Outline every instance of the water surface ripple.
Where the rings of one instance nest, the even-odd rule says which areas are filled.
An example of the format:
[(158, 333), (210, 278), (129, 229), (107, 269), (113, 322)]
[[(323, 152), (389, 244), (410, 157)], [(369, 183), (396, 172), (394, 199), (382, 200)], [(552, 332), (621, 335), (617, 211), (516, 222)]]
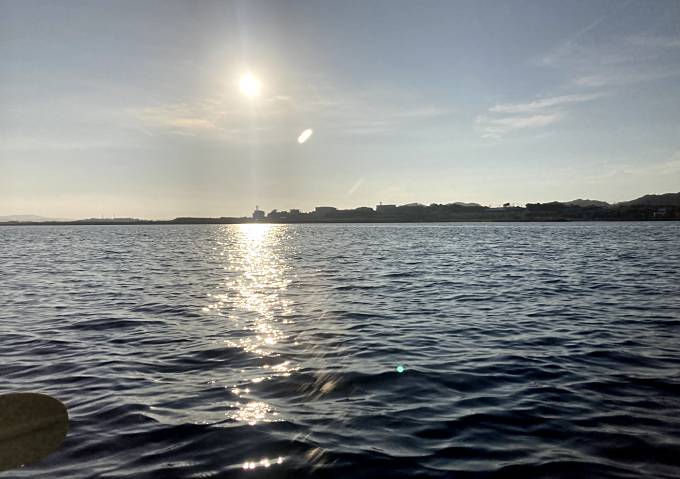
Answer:
[(423, 477), (427, 478), (470, 477), (680, 477), (680, 225), (676, 223), (564, 224), (92, 226), (6, 227), (0, 228), (0, 392), (38, 391), (64, 400), (71, 414), (70, 432), (62, 448), (41, 463), (1, 477), (194, 478), (217, 477)]

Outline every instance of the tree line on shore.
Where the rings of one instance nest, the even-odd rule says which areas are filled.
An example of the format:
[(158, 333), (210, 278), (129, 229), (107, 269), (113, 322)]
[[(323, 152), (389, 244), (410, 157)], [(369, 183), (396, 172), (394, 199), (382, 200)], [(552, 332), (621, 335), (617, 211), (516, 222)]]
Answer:
[(569, 202), (529, 203), (523, 207), (506, 204), (501, 207), (491, 207), (468, 203), (388, 205), (381, 205), (375, 208), (365, 207), (350, 209), (338, 209), (331, 207), (320, 207), (310, 212), (302, 212), (298, 210), (282, 211), (272, 210), (269, 214), (256, 210), (257, 214), (252, 217), (221, 217), (217, 218), (179, 217), (172, 220), (144, 220), (132, 218), (90, 219), (70, 221), (3, 221), (0, 217), (0, 224), (157, 224), (232, 224), (257, 222), (276, 223), (377, 222), (436, 222), (459, 221), (637, 221), (680, 220), (680, 193), (669, 193), (661, 195), (647, 195), (631, 201), (613, 204), (592, 200), (576, 200)]

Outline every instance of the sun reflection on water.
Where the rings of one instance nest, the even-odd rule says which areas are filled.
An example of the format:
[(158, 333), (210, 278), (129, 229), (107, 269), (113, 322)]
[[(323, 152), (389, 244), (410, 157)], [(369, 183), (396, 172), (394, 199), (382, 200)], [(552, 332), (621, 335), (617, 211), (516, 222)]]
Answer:
[(290, 303), (281, 296), (290, 282), (286, 275), (286, 262), (279, 254), (286, 229), (276, 225), (262, 224), (242, 224), (226, 230), (227, 238), (222, 244), (223, 248), (218, 259), (224, 262), (227, 273), (222, 291), (209, 296), (212, 302), (203, 308), (203, 312), (218, 313), (229, 312), (225, 315), (235, 321), (241, 322), (241, 328), (246, 334), (234, 339), (224, 340), (227, 344), (261, 356), (274, 355), (273, 348), (286, 337), (278, 324), (288, 324), (287, 320), (283, 318), (291, 312)]
[(258, 467), (263, 467), (267, 468), (274, 464), (281, 465), (284, 461), (284, 457), (280, 456), (274, 459), (264, 458), (259, 461), (248, 461), (243, 464), (243, 470), (250, 470), (255, 469)]
[(260, 422), (270, 422), (276, 419), (277, 413), (271, 406), (264, 402), (260, 401), (252, 401), (245, 404), (239, 404), (240, 408), (232, 414), (229, 414), (231, 418), (248, 424), (252, 426)]
[(220, 317), (229, 322), (225, 329), (226, 338), (222, 341), (227, 346), (239, 349), (262, 358), (271, 358), (267, 363), (241, 370), (242, 380), (229, 388), (240, 399), (232, 405), (235, 409), (226, 413), (231, 419), (251, 425), (279, 420), (277, 411), (272, 405), (257, 399), (257, 393), (263, 381), (267, 381), (277, 376), (288, 376), (297, 369), (289, 360), (276, 359), (287, 337), (282, 326), (292, 323), (287, 318), (292, 312), (291, 304), (284, 294), (290, 283), (287, 263), (282, 253), (286, 245), (287, 228), (278, 225), (258, 224), (244, 224), (225, 227), (214, 257), (224, 272), (224, 279), (218, 290), (207, 297), (209, 303), (202, 309), (205, 313)]

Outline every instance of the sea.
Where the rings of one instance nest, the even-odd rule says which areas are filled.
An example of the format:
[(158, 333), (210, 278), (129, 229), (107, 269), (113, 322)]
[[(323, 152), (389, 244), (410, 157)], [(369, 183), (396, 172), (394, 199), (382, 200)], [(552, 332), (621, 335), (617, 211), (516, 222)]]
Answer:
[(10, 226), (0, 227), (0, 392), (42, 392), (63, 401), (70, 414), (69, 432), (61, 447), (39, 463), (0, 474), (1, 478), (540, 478), (680, 478), (680, 222), (587, 223), (518, 223), (243, 225)]

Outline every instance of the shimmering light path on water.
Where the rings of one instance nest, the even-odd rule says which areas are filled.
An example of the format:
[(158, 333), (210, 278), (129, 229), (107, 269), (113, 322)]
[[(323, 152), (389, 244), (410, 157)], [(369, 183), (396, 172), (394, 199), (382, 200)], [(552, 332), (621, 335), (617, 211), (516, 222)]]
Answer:
[(594, 223), (586, 224), (305, 225), (0, 227), (0, 392), (38, 390), (65, 401), (71, 413), (71, 429), (63, 448), (40, 464), (2, 477), (355, 477), (679, 477), (680, 468), (680, 225), (676, 223)]

